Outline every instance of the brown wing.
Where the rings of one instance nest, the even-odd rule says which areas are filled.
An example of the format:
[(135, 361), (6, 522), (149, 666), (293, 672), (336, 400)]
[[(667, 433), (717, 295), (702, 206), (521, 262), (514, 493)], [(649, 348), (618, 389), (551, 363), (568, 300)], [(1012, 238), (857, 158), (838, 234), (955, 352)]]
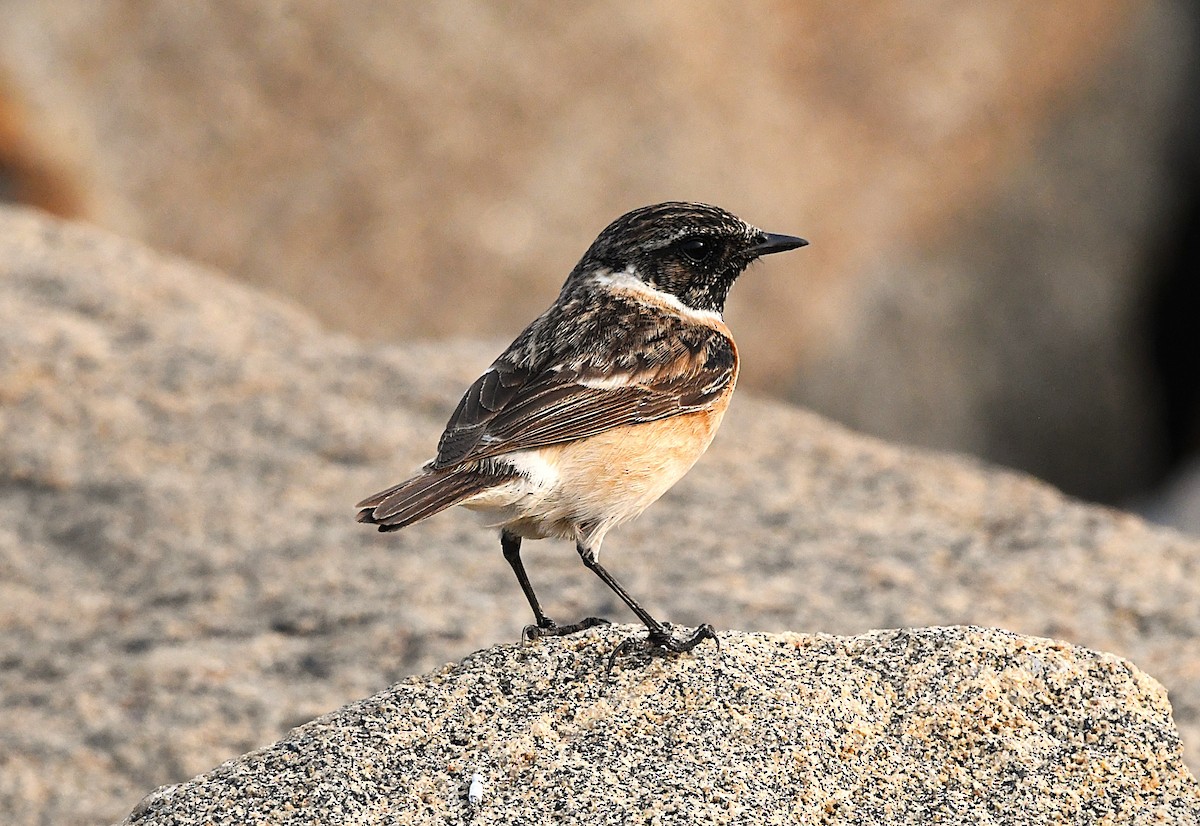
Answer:
[(440, 441), (433, 469), (517, 451), (582, 439), (619, 426), (646, 422), (703, 409), (714, 402), (736, 378), (736, 352), (732, 342), (717, 329), (691, 325), (666, 335), (662, 329), (654, 330), (652, 342), (645, 340), (621, 353), (619, 358), (601, 356), (569, 365), (560, 360), (537, 371), (512, 362), (506, 353), (468, 389), (451, 418)]

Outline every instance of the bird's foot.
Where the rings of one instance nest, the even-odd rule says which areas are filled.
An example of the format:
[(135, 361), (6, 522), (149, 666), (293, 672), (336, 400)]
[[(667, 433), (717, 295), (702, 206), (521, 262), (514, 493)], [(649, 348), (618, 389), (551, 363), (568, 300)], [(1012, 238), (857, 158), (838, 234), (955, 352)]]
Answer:
[(558, 637), (572, 634), (598, 626), (611, 624), (610, 620), (600, 617), (591, 616), (584, 618), (577, 622), (565, 625), (559, 625), (548, 618), (535, 625), (526, 625), (521, 636), (526, 640), (532, 640), (544, 637)]
[(635, 636), (627, 638), (620, 643), (609, 657), (608, 666), (609, 672), (617, 659), (638, 651), (648, 652), (652, 654), (658, 651), (673, 653), (688, 653), (706, 639), (712, 640), (720, 653), (720, 640), (712, 624), (705, 623), (698, 626), (692, 634), (678, 639), (673, 635), (670, 624), (664, 623), (656, 628), (650, 628), (648, 636), (644, 638)]
[(670, 626), (665, 625), (660, 629), (652, 629), (647, 639), (647, 643), (657, 648), (674, 653), (685, 653), (690, 651), (706, 639), (712, 640), (719, 651), (720, 647), (719, 637), (711, 624), (705, 623), (697, 627), (691, 635), (680, 639), (675, 638), (671, 631)]

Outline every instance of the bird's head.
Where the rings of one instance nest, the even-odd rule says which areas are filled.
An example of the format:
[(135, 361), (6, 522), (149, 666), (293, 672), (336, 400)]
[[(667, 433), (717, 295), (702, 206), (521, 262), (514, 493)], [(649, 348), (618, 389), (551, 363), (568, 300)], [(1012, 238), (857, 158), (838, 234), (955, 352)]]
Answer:
[(629, 276), (637, 279), (649, 287), (675, 297), (692, 309), (722, 312), (730, 288), (739, 275), (755, 260), (764, 255), (795, 249), (809, 243), (801, 238), (764, 232), (721, 208), (699, 203), (667, 202), (634, 210), (613, 221), (595, 240), (572, 273), (572, 281), (602, 274)]

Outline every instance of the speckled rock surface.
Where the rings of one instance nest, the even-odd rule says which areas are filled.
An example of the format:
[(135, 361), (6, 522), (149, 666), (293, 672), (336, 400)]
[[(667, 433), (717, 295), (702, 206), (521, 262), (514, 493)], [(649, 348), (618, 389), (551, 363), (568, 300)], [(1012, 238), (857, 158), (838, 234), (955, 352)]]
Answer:
[[(279, 740), (290, 728), (482, 648), (517, 640), (528, 610), (495, 540), (468, 512), (449, 512), (398, 534), (380, 535), (353, 521), (353, 504), (426, 459), (460, 392), (497, 353), (499, 343), (446, 342), (374, 349), (324, 331), (309, 316), (227, 279), (101, 232), (0, 208), (0, 816), (4, 826), (97, 824), (120, 820), (149, 789), (190, 778), (227, 759)], [(811, 414), (739, 393), (709, 454), (659, 504), (605, 541), (605, 563), (658, 616), (680, 623), (765, 631), (788, 629), (856, 635), (872, 628), (974, 624), (1063, 639), (1126, 657), (1166, 685), (1191, 765), (1200, 743), (1200, 540), (1150, 527), (1128, 514), (1076, 503), (1040, 482), (965, 459), (897, 447), (858, 435)], [(550, 614), (564, 620), (588, 614), (630, 618), (565, 542), (529, 542), (526, 564)]]
[[(725, 634), (720, 655), (709, 645), (692, 656), (621, 664), (606, 676), (605, 655), (633, 625), (578, 638), (491, 648), (428, 676), (414, 678), (299, 728), (277, 744), (222, 765), (205, 776), (152, 794), (124, 822), (130, 826), (266, 823), (545, 823), (845, 823), (1192, 823), (1200, 819), (1200, 787), (1184, 766), (1164, 690), (1151, 678), (1119, 658), (1052, 641), (993, 630), (957, 627), (875, 632), (856, 637)], [(477, 775), (477, 804), (469, 800), (471, 779)]]

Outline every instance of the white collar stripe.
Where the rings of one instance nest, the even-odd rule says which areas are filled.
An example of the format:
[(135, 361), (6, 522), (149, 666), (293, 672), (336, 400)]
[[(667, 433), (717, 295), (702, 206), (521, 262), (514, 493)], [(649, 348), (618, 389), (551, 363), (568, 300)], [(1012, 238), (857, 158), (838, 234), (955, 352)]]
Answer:
[(595, 275), (595, 282), (601, 286), (642, 295), (655, 300), (686, 316), (709, 322), (723, 322), (721, 314), (716, 311), (693, 308), (686, 305), (674, 294), (654, 288), (635, 276), (628, 269), (617, 273), (601, 272)]

